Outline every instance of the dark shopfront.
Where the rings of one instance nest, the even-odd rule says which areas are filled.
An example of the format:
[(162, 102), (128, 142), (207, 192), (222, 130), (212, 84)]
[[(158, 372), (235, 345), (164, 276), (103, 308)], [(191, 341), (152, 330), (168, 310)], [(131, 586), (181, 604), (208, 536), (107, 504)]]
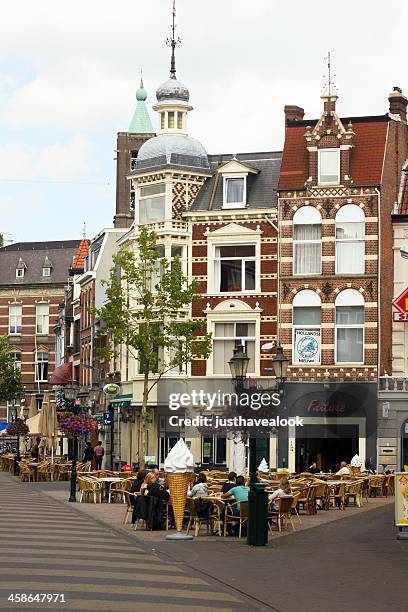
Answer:
[(278, 443), (279, 466), (285, 466), (296, 472), (306, 471), (313, 461), (317, 462), (318, 467), (324, 471), (335, 471), (342, 460), (349, 462), (356, 453), (364, 460), (369, 460), (376, 466), (376, 421), (377, 387), (376, 383), (355, 382), (333, 383), (289, 382), (285, 384), (283, 408), (281, 414), (290, 417), (303, 417), (303, 427), (280, 428)]

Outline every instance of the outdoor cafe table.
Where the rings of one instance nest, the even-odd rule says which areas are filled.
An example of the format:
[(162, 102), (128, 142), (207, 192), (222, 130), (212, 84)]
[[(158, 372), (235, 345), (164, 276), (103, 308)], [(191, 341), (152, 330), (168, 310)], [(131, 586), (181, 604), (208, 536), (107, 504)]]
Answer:
[(106, 477), (96, 478), (97, 481), (105, 483), (105, 499), (109, 499), (109, 488), (111, 483), (115, 483), (123, 481), (123, 478), (111, 476), (110, 477)]

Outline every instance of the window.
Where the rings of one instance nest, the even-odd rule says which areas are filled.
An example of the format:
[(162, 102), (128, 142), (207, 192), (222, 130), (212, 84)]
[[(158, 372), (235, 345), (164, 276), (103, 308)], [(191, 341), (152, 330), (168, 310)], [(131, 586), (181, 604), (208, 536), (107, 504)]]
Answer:
[(218, 292), (238, 292), (255, 290), (256, 286), (256, 270), (255, 245), (232, 245), (215, 247), (214, 272), (214, 289)]
[(321, 216), (318, 210), (310, 206), (305, 206), (297, 210), (293, 218), (293, 275), (308, 275), (321, 273)]
[(179, 112), (177, 114), (177, 128), (179, 129), (183, 129), (183, 113)]
[(10, 354), (12, 358), (14, 361), (14, 366), (16, 370), (20, 370), (21, 372), (21, 364), (22, 366), (21, 357), (21, 352), (17, 351), (12, 351)]
[(9, 304), (9, 334), (22, 334), (22, 304)]
[(335, 304), (336, 308), (336, 363), (364, 363), (364, 299), (359, 291), (352, 289), (348, 289), (343, 291), (337, 296)]
[(168, 112), (168, 128), (170, 129), (174, 129), (175, 125), (175, 114), (172, 110), (171, 112)]
[(158, 220), (163, 220), (165, 217), (165, 183), (159, 183), (146, 186), (140, 188), (139, 205), (139, 223), (144, 224), (151, 223)]
[(48, 335), (49, 331), (49, 304), (41, 303), (36, 305), (36, 334), (44, 335)]
[(219, 436), (211, 436), (207, 437), (202, 437), (202, 464), (209, 464), (226, 465), (226, 437)]
[(319, 173), (318, 180), (319, 184), (338, 184), (340, 181), (340, 149), (322, 149), (318, 151), (318, 169)]
[(16, 278), (23, 278), (25, 273), (25, 269), (23, 268), (17, 268), (16, 271)]
[(45, 277), (50, 277), (51, 273), (51, 268), (47, 267), (43, 267), (42, 272), (42, 276)]
[(35, 382), (48, 382), (48, 353), (44, 351), (40, 351), (36, 353), (35, 372)]
[(160, 124), (161, 130), (164, 130), (165, 128), (165, 114), (163, 111), (160, 115)]
[(336, 274), (348, 273), (353, 274), (363, 274), (365, 269), (364, 263), (365, 247), (365, 220), (364, 213), (359, 206), (347, 204), (340, 208), (336, 216)]
[(237, 178), (224, 178), (224, 208), (234, 208), (238, 207), (241, 208), (245, 206), (246, 202), (246, 181), (245, 177), (241, 177)]
[(229, 361), (233, 355), (234, 349), (243, 346), (246, 353), (250, 360), (248, 366), (248, 373), (255, 373), (256, 369), (255, 358), (255, 323), (227, 322), (214, 323), (213, 344), (213, 374), (230, 374)]
[(293, 363), (302, 364), (319, 364), (321, 359), (321, 301), (319, 295), (313, 291), (309, 290), (302, 290), (297, 293), (293, 301)]

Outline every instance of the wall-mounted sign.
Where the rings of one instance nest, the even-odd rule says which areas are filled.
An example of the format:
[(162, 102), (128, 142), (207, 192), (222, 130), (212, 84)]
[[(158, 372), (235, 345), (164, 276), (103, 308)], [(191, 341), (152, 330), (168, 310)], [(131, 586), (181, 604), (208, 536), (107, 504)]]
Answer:
[(397, 312), (393, 312), (393, 321), (396, 322), (408, 322), (408, 311), (407, 313)]
[(112, 423), (112, 413), (110, 412), (105, 412), (103, 415), (103, 423), (106, 425), (111, 425)]
[(399, 312), (404, 315), (408, 313), (408, 288), (406, 288), (392, 303)]
[(320, 364), (321, 344), (321, 329), (299, 329), (295, 328), (294, 333), (294, 352), (293, 363), (300, 364)]
[(106, 395), (111, 396), (115, 396), (119, 393), (120, 389), (119, 385), (118, 385), (114, 383), (108, 383), (103, 387), (103, 391)]

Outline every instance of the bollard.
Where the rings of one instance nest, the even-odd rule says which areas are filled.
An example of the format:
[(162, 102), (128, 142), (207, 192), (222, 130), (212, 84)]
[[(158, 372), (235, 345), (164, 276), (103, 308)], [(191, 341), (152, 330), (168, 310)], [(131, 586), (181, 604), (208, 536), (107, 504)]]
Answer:
[(265, 546), (268, 542), (268, 495), (265, 489), (265, 484), (254, 483), (250, 485), (250, 490), (248, 497), (249, 516), (248, 521), (247, 544), (254, 546)]

